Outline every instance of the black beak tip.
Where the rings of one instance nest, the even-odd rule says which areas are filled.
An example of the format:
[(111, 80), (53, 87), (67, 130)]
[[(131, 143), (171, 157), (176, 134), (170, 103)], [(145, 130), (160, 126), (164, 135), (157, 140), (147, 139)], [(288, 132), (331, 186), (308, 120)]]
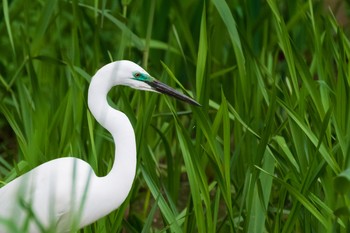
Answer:
[(198, 107), (202, 107), (203, 106), (196, 101), (194, 99), (193, 102), (191, 104)]
[(187, 96), (164, 84), (156, 80), (151, 81), (153, 82), (147, 82), (153, 89), (159, 92), (176, 98), (188, 103), (199, 107), (203, 106), (190, 97)]

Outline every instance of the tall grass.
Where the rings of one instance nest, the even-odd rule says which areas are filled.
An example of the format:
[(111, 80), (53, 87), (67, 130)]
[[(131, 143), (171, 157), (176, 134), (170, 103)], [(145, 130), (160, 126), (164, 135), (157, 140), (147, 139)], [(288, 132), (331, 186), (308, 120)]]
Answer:
[(112, 166), (113, 144), (110, 135), (96, 123), (87, 109), (86, 96), (90, 78), (99, 67), (113, 60), (127, 59), (143, 65), (154, 76), (172, 86), (183, 85), (203, 106), (198, 108), (152, 93), (137, 92), (121, 86), (111, 92), (109, 98), (112, 105), (126, 113), (134, 126), (137, 138), (138, 164), (137, 175), (130, 195), (121, 207), (108, 216), (85, 228), (81, 232), (334, 232), (345, 232), (349, 229), (350, 153), (350, 71), (349, 67), (350, 43), (347, 35), (321, 1), (223, 1), (219, 0), (205, 1), (55, 1), (3, 0), (0, 24), (0, 139), (0, 183), (4, 184), (40, 164), (57, 157), (74, 156), (86, 160), (98, 175), (106, 175)]

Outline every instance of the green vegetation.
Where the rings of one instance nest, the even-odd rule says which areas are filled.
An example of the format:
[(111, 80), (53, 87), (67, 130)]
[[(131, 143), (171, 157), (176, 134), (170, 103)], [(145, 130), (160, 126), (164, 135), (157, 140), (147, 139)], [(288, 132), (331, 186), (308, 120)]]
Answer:
[(0, 183), (4, 184), (40, 164), (55, 158), (67, 156), (79, 157), (90, 163), (98, 176), (106, 175), (112, 165), (114, 149), (110, 135), (96, 123), (87, 109), (86, 96), (90, 78), (101, 66), (113, 60), (128, 59), (140, 64), (161, 81), (175, 87), (181, 83), (203, 106), (199, 108), (153, 93), (137, 92), (125, 87), (118, 87), (110, 93), (111, 104), (128, 115), (135, 128), (138, 147), (138, 170), (132, 191), (124, 204), (110, 215), (85, 228), (81, 232), (158, 232), (346, 232), (350, 227), (350, 65), (350, 41), (329, 10), (323, 6), (323, 1), (277, 1), (273, 0), (225, 1), (221, 0), (163, 1), (158, 0), (136, 1), (59, 1), (3, 0), (0, 24)]

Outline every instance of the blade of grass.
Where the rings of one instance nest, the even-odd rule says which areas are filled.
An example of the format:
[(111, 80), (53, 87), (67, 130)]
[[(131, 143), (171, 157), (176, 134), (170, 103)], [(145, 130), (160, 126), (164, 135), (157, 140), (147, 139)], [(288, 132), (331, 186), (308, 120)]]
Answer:
[[(285, 109), (287, 113), (291, 118), (303, 131), (309, 139), (314, 145), (315, 147), (318, 145), (319, 141), (315, 134), (311, 131), (298, 115), (291, 109), (282, 101), (278, 99), (277, 102)], [(322, 156), (335, 173), (339, 173), (340, 171), (339, 165), (337, 163), (327, 150), (323, 142), (320, 146), (319, 151)]]
[(7, 0), (4, 0), (2, 1), (4, 18), (8, 35), (9, 39), (13, 54), (16, 58), (16, 53), (15, 46), (14, 44), (12, 31), (10, 21), (10, 15), (9, 11), (8, 2)]

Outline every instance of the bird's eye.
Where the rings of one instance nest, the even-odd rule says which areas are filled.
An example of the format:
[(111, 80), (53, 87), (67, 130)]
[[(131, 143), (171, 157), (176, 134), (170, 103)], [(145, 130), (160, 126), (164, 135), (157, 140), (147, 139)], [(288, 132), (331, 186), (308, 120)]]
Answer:
[(139, 73), (135, 73), (135, 77), (140, 77), (141, 74)]

